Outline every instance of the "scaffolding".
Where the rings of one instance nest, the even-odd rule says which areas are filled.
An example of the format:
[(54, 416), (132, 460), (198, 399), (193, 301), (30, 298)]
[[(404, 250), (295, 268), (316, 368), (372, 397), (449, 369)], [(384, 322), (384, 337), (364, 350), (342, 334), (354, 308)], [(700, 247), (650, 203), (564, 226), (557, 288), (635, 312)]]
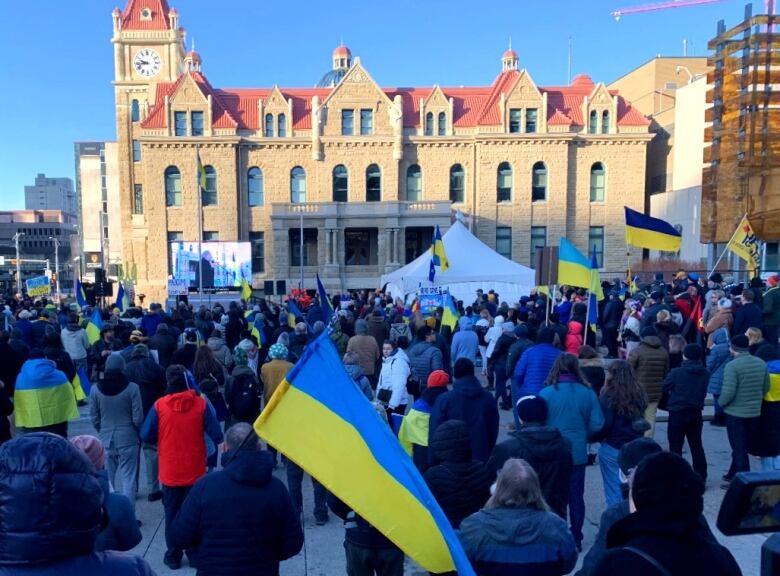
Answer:
[(717, 35), (707, 46), (715, 52), (707, 60), (712, 69), (708, 76), (709, 89), (705, 146), (702, 195), (701, 241), (706, 243), (725, 242), (729, 240), (744, 214), (748, 215), (758, 237), (763, 241), (780, 239), (780, 35), (775, 32), (776, 15), (771, 1), (766, 14), (753, 16), (751, 4), (745, 7), (745, 21), (727, 31), (723, 19), (717, 23)]

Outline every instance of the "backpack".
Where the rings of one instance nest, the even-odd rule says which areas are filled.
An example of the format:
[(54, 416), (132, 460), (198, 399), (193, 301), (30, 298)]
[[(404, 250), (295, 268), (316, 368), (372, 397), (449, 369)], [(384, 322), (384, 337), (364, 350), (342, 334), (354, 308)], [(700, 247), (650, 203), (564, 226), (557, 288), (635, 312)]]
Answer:
[(253, 376), (249, 374), (241, 374), (235, 376), (231, 387), (229, 403), (230, 412), (236, 420), (246, 422), (254, 422), (260, 412), (260, 402), (259, 385)]
[(478, 346), (487, 346), (488, 344), (485, 337), (489, 329), (490, 328), (486, 326), (476, 325), (475, 327), (475, 331), (478, 337)]
[(411, 340), (411, 331), (408, 324), (404, 323), (403, 324), (397, 323), (391, 325), (389, 336), (389, 340), (394, 344), (397, 344), (398, 337), (404, 336), (407, 338), (407, 342)]

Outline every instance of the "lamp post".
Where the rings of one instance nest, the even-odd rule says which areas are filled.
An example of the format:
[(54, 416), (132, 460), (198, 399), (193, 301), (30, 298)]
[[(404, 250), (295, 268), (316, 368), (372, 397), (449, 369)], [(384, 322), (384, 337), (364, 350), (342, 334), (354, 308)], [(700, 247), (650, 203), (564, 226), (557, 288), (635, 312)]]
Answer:
[(60, 243), (58, 239), (54, 237), (50, 236), (48, 239), (54, 242), (55, 254), (55, 281), (56, 299), (59, 305), (61, 299), (60, 288), (59, 264), (58, 251)]
[(22, 232), (17, 231), (13, 238), (15, 242), (16, 259), (17, 277), (17, 291), (21, 296), (22, 292), (21, 264), (20, 257), (19, 240), (21, 236), (26, 235)]
[(77, 262), (78, 260), (78, 273), (79, 279), (81, 282), (82, 276), (82, 269), (81, 262), (82, 258), (80, 255), (73, 258), (73, 262)]

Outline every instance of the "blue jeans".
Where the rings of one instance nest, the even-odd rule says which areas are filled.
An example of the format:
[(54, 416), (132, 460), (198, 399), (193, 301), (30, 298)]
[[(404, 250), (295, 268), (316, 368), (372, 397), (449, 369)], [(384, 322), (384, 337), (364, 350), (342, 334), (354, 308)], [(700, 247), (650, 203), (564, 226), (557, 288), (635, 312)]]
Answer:
[(581, 543), (583, 539), (582, 528), (584, 523), (585, 513), (584, 493), (586, 465), (574, 465), (570, 482), (569, 499), (569, 516), (572, 536), (577, 544)]
[(621, 486), (618, 461), (619, 450), (611, 446), (605, 442), (602, 442), (599, 451), (599, 464), (603, 481), (605, 498), (607, 507), (611, 506), (618, 503), (622, 500)]
[(766, 472), (780, 470), (780, 456), (773, 456), (771, 457), (761, 457), (761, 463), (762, 471)]

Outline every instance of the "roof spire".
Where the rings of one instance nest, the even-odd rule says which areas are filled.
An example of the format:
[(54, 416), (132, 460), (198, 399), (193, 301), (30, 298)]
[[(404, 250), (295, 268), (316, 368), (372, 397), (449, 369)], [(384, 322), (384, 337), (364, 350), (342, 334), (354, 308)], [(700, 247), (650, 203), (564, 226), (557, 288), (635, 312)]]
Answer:
[(501, 58), (502, 66), (502, 72), (519, 69), (519, 58), (517, 53), (512, 48), (512, 39), (510, 35), (509, 40), (509, 47), (504, 53)]
[(512, 38), (510, 34), (509, 39), (509, 44), (508, 46), (509, 50), (512, 50)]

